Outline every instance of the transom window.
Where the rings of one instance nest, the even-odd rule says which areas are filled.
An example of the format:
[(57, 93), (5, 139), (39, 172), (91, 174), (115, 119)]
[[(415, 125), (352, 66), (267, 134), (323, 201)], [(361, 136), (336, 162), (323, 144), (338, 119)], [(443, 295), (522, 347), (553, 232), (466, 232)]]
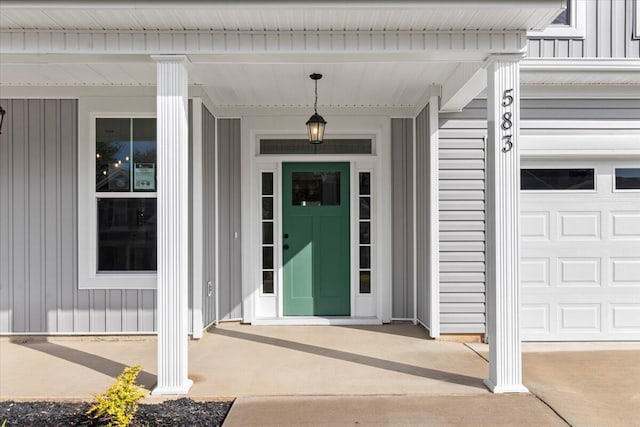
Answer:
[(571, 169), (521, 169), (521, 190), (595, 190), (594, 168), (584, 169)]
[(157, 240), (157, 212), (156, 193), (157, 189), (156, 146), (156, 118), (96, 118), (95, 178), (95, 198), (97, 217), (97, 272), (148, 272), (156, 270), (157, 260), (156, 244)]

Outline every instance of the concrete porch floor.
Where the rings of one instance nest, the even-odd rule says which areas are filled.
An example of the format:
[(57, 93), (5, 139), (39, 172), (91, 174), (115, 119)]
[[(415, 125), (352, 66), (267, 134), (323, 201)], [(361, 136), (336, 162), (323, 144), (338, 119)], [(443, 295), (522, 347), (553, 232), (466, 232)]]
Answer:
[[(224, 323), (209, 329), (201, 340), (189, 342), (189, 377), (195, 382), (188, 395), (201, 398), (259, 396), (455, 394), (488, 394), (482, 383), (487, 373), (487, 363), (466, 345), (429, 340), (425, 329), (406, 323), (397, 323), (380, 326), (252, 326), (235, 323)], [(108, 387), (126, 365), (141, 364), (144, 368), (138, 380), (148, 388), (152, 388), (156, 379), (156, 338), (151, 336), (86, 337), (3, 337), (0, 342), (1, 348), (0, 398), (39, 398), (37, 397), (86, 399)]]
[[(189, 342), (190, 377), (195, 382), (188, 396), (194, 399), (237, 398), (224, 426), (272, 425), (425, 425), (567, 425), (636, 425), (640, 420), (640, 343), (555, 343), (523, 344), (524, 382), (532, 394), (493, 395), (484, 388), (481, 381), (487, 376), (486, 346), (429, 340), (423, 328), (404, 323), (376, 326), (255, 326), (226, 323), (208, 330), (202, 340)], [(156, 382), (156, 338), (151, 336), (115, 337), (0, 337), (0, 399), (27, 400), (92, 399), (92, 394), (104, 391), (126, 365), (142, 364), (144, 370), (138, 379), (150, 390)]]

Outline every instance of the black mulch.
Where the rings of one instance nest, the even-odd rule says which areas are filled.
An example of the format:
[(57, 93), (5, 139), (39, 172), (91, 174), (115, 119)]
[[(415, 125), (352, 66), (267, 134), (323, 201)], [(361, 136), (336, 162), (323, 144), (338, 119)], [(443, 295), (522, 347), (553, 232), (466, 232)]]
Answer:
[[(159, 404), (141, 404), (131, 424), (132, 427), (159, 426), (221, 426), (233, 402), (196, 402), (187, 398), (182, 398), (177, 400), (168, 400)], [(102, 426), (107, 424), (90, 419), (84, 414), (91, 404), (85, 403), (47, 402), (42, 401), (26, 402), (0, 401), (0, 425), (6, 420), (6, 426), (41, 426), (45, 427), (64, 426)]]

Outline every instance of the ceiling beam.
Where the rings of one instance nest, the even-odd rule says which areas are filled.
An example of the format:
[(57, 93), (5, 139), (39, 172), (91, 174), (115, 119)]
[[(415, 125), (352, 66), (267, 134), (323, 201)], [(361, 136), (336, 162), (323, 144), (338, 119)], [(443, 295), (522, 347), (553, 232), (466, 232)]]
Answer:
[(485, 63), (460, 63), (451, 75), (445, 82), (442, 87), (442, 95), (440, 105), (440, 112), (454, 112), (461, 111), (467, 104), (481, 93), (487, 87), (487, 76)]

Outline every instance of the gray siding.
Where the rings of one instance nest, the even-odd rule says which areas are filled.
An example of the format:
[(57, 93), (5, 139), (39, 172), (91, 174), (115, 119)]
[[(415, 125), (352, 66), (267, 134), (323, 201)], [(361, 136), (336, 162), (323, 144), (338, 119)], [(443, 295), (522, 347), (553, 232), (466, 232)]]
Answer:
[(78, 290), (77, 269), (77, 102), (73, 100), (33, 100), (0, 100), (1, 104), (7, 111), (0, 140), (0, 333), (114, 333), (153, 332), (155, 328), (155, 290)]
[(573, 57), (577, 58), (584, 57), (613, 58), (640, 58), (640, 40), (634, 40), (632, 32), (633, 18), (633, 0), (577, 0), (585, 2), (587, 10), (586, 28), (586, 35), (584, 39), (550, 38), (530, 38), (528, 42), (528, 57), (555, 57), (562, 58)]
[(429, 307), (430, 295), (428, 263), (430, 254), (428, 252), (430, 210), (429, 195), (430, 182), (429, 173), (429, 148), (430, 140), (428, 107), (425, 107), (416, 118), (415, 126), (416, 130), (416, 211), (416, 260), (417, 266), (416, 270), (417, 278), (417, 319), (429, 328)]
[(202, 298), (203, 304), (203, 317), (204, 327), (215, 321), (215, 288), (210, 294), (207, 284), (211, 283), (213, 288), (216, 281), (215, 261), (216, 257), (215, 241), (216, 237), (215, 217), (216, 207), (216, 186), (217, 176), (215, 167), (216, 157), (215, 137), (216, 123), (215, 117), (203, 105), (202, 114), (202, 153), (203, 189), (203, 230), (204, 234), (203, 245), (203, 294)]
[(439, 210), (440, 254), (440, 320), (442, 333), (485, 333), (485, 254), (484, 157), (484, 141), (485, 129), (465, 129), (461, 132), (457, 129), (440, 129), (439, 138), (439, 184), (440, 206)]
[(219, 187), (219, 258), (220, 280), (219, 284), (220, 314), (221, 320), (232, 319), (238, 319), (242, 317), (241, 304), (242, 300), (241, 275), (241, 206), (240, 202), (241, 194), (240, 180), (241, 176), (240, 151), (241, 138), (240, 131), (240, 119), (219, 119), (218, 124)]
[[(485, 332), (485, 270), (484, 177), (484, 137), (486, 133), (486, 99), (475, 99), (460, 113), (440, 114), (440, 145), (439, 149), (440, 163), (440, 212), (441, 332), (448, 333)], [(522, 132), (527, 133), (527, 120), (583, 120), (586, 128), (596, 120), (612, 120), (621, 119), (621, 128), (625, 119), (640, 119), (640, 100), (578, 99), (522, 99), (521, 104)], [(471, 121), (477, 121), (475, 128), (470, 128)]]
[(414, 250), (413, 229), (413, 119), (391, 119), (391, 137), (392, 198), (392, 232), (393, 236), (392, 283), (393, 300), (392, 311), (392, 318), (413, 318), (413, 254)]

